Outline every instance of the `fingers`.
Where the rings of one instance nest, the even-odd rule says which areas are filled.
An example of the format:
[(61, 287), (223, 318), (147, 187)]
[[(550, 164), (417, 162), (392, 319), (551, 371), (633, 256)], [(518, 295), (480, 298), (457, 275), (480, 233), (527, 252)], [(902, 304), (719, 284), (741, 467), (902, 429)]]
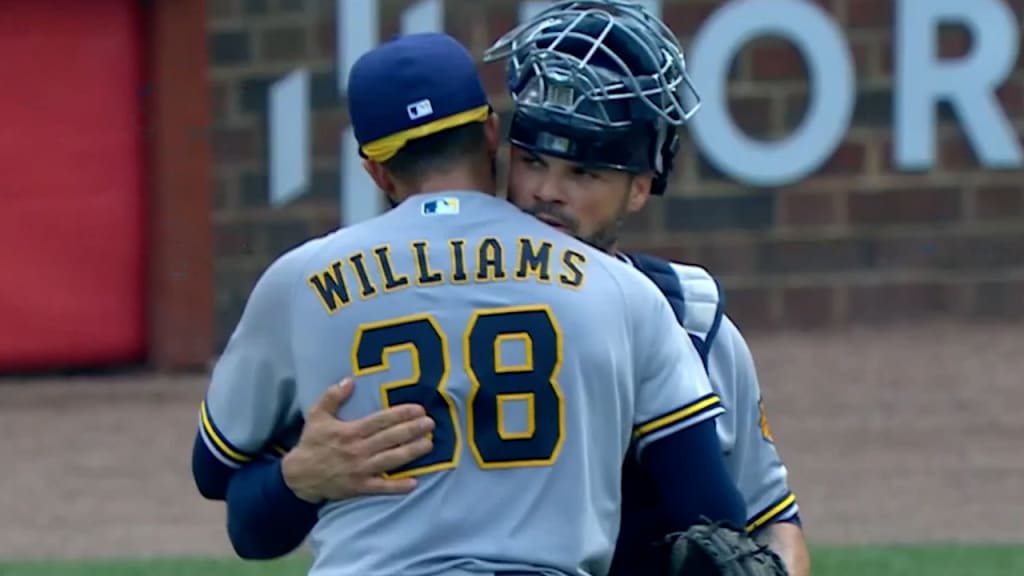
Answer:
[[(425, 411), (423, 407), (417, 404), (402, 404), (382, 410), (358, 420), (347, 422), (345, 436), (360, 438), (366, 438), (397, 425), (425, 416)], [(354, 381), (352, 377), (346, 377), (339, 384), (329, 387), (308, 412), (307, 421), (317, 417), (321, 418), (325, 415), (338, 420), (337, 412), (354, 391)]]
[(416, 420), (425, 416), (425, 411), (422, 406), (415, 404), (403, 404), (388, 408), (352, 422), (359, 438), (369, 438), (380, 432), (404, 423)]
[(401, 467), (430, 452), (434, 446), (430, 439), (424, 437), (416, 440), (378, 453), (367, 459), (364, 470), (369, 474), (375, 476)]
[(405, 421), (380, 431), (364, 440), (364, 446), (367, 453), (374, 454), (424, 438), (434, 429), (434, 421), (428, 417), (424, 416), (413, 420)]
[(378, 476), (368, 479), (362, 487), (361, 493), (366, 494), (402, 494), (410, 492), (417, 486), (416, 478), (387, 479)]
[(317, 413), (327, 414), (335, 418), (341, 406), (352, 394), (354, 390), (354, 380), (350, 377), (346, 377), (340, 383), (330, 386), (317, 401), (309, 411), (308, 417), (312, 417)]

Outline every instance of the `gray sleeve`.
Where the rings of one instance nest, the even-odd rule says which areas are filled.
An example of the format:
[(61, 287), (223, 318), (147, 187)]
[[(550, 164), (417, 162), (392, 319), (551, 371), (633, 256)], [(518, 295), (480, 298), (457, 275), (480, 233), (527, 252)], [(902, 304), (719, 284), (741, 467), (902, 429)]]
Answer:
[(291, 344), (290, 300), (296, 274), (294, 253), (289, 253), (272, 264), (258, 281), (247, 302), (241, 317), (213, 371), (211, 383), (200, 408), (199, 423), (200, 433), (209, 450), (228, 466), (237, 467), (251, 461), (301, 416), (295, 397), (295, 376)]
[(713, 391), (699, 355), (687, 333), (678, 323), (667, 301), (646, 278), (642, 278), (644, 291), (636, 290), (632, 300), (637, 303), (634, 318), (634, 348), (638, 353), (634, 430), (633, 439), (636, 444), (638, 454), (651, 442), (703, 421), (717, 417), (723, 412), (720, 399)]
[(748, 518), (748, 530), (753, 531), (771, 523), (790, 518), (798, 512), (798, 505), (787, 481), (788, 473), (772, 437), (765, 414), (763, 401), (751, 352), (744, 339), (736, 327), (727, 317), (723, 317), (721, 326), (709, 349), (709, 370), (712, 386), (722, 399), (727, 412), (717, 420), (718, 433), (726, 456), (727, 465), (745, 500)]

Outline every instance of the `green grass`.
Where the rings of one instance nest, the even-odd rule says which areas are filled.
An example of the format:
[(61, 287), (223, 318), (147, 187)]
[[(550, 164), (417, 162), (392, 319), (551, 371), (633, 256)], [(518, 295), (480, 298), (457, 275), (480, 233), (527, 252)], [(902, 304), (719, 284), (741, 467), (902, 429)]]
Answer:
[(842, 548), (817, 547), (812, 550), (812, 576), (1008, 576), (1012, 574), (1024, 574), (1024, 545), (1011, 546), (979, 545), (932, 545), (928, 546), (909, 546)]
[[(812, 552), (813, 576), (1005, 576), (1024, 573), (1024, 546), (964, 545), (934, 545), (849, 548), (815, 547)], [(213, 574), (219, 576), (304, 576), (309, 560), (302, 555), (273, 562), (247, 562), (217, 559), (185, 559), (109, 561), (0, 563), (0, 576), (183, 576)]]

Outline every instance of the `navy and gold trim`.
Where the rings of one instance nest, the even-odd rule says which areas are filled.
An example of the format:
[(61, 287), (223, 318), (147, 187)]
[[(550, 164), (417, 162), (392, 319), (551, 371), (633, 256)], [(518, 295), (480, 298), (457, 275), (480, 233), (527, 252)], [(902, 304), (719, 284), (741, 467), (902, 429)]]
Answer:
[[(566, 419), (564, 395), (558, 381), (563, 361), (563, 333), (549, 305), (531, 305), (476, 310), (471, 317), (463, 344), (464, 369), (470, 380), (471, 387), (466, 407), (469, 446), (479, 467), (484, 470), (552, 466), (557, 461), (565, 441)], [(504, 402), (524, 399), (528, 404), (527, 433), (508, 433), (504, 421)], [(516, 365), (507, 364), (502, 356), (502, 344), (509, 341), (522, 342), (525, 355), (524, 363)]]
[(207, 404), (204, 400), (200, 407), (200, 429), (208, 447), (223, 461), (228, 464), (238, 466), (253, 461), (253, 456), (244, 452), (233, 445), (215, 425), (209, 411)]
[(796, 500), (795, 495), (791, 492), (787, 492), (787, 494), (751, 518), (748, 522), (746, 528), (747, 532), (753, 532), (767, 525), (777, 519), (787, 511), (792, 509), (796, 504)]
[(361, 153), (366, 157), (377, 162), (386, 162), (393, 157), (410, 141), (429, 136), (464, 125), (476, 122), (485, 122), (489, 117), (492, 109), (487, 104), (460, 112), (423, 124), (397, 132), (364, 144), (360, 148)]
[(385, 382), (380, 388), (381, 403), (384, 408), (400, 404), (413, 403), (422, 405), (435, 423), (431, 436), (433, 451), (401, 467), (382, 474), (387, 479), (405, 478), (453, 468), (457, 465), (461, 454), (461, 433), (457, 421), (456, 402), (445, 392), (450, 370), (448, 338), (432, 314), (422, 313), (357, 326), (352, 349), (351, 364), (355, 377), (389, 371), (393, 353), (404, 352), (409, 354), (413, 373), (407, 378)]
[(722, 411), (722, 401), (717, 394), (711, 393), (681, 407), (646, 421), (634, 427), (633, 439), (638, 440), (669, 427), (712, 411)]

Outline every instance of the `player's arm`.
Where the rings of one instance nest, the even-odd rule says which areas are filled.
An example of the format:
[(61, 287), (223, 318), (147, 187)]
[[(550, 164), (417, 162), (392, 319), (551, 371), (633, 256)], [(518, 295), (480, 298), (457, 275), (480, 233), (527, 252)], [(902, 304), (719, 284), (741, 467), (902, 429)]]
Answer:
[(226, 495), (228, 535), (236, 554), (243, 559), (258, 560), (267, 560), (284, 556), (299, 547), (316, 524), (321, 503), (302, 500), (285, 483), (280, 459), (248, 464), (237, 471), (230, 478)]
[(640, 462), (651, 474), (670, 531), (682, 531), (704, 519), (714, 522), (723, 521), (739, 526), (744, 525), (745, 509), (742, 498), (727, 470), (713, 420), (724, 411), (718, 396), (713, 393), (700, 357), (688, 336), (678, 324), (667, 303), (651, 286), (654, 297), (648, 299), (645, 291), (638, 300), (633, 320), (634, 348), (637, 352), (636, 422), (634, 440)]
[(227, 493), (228, 533), (236, 554), (245, 559), (271, 559), (290, 553), (304, 541), (318, 519), (319, 502), (342, 500), (362, 495), (407, 493), (416, 487), (415, 478), (384, 479), (382, 473), (405, 465), (429, 452), (433, 446), (426, 436), (434, 427), (420, 405), (397, 405), (355, 421), (342, 421), (337, 416), (340, 407), (353, 391), (354, 382), (349, 378), (328, 389), (306, 415), (305, 424), (298, 442), (280, 461), (246, 464), (231, 477)]
[(213, 371), (211, 382), (199, 410), (199, 424), (192, 455), (192, 470), (195, 483), (200, 493), (208, 499), (224, 499), (231, 475), (244, 465), (255, 462), (265, 446), (301, 414), (296, 414), (294, 396), (294, 374), (290, 337), (290, 308), (295, 252), (291, 252), (273, 263), (258, 280), (246, 304), (241, 317)]
[(811, 572), (811, 562), (809, 552), (801, 526), (797, 523), (789, 521), (781, 521), (770, 524), (767, 528), (757, 535), (757, 539), (761, 542), (768, 545), (784, 562), (788, 570), (789, 576), (809, 576)]
[(774, 550), (784, 560), (793, 576), (807, 576), (810, 571), (809, 555), (801, 526), (797, 501), (788, 484), (788, 473), (779, 453), (768, 424), (753, 358), (748, 346), (734, 324), (726, 317), (709, 353), (713, 377), (722, 378), (721, 387), (723, 396), (729, 395), (732, 413), (728, 415), (734, 422), (735, 439), (730, 456), (733, 475), (745, 500), (748, 513), (746, 528)]
[(725, 467), (719, 447), (713, 420), (705, 420), (654, 441), (640, 454), (640, 462), (654, 478), (660, 508), (665, 512), (668, 532), (680, 532), (701, 521), (726, 522), (735, 526), (741, 525), (744, 517), (744, 509), (742, 497), (732, 481)]

